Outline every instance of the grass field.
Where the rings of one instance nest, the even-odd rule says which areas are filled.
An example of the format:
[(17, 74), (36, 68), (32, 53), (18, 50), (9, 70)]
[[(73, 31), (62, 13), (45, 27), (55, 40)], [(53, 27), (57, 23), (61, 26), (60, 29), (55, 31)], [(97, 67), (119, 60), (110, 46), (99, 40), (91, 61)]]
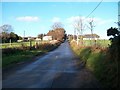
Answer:
[[(30, 42), (17, 42), (15, 43), (10, 43), (12, 44), (8, 43), (4, 43), (0, 44), (0, 45), (2, 49), (6, 48), (10, 48), (21, 47), (22, 45), (26, 46), (30, 46)], [(102, 39), (98, 39), (100, 40), (96, 40), (96, 45), (102, 47), (108, 47), (109, 44), (110, 46), (110, 41), (108, 40)], [(90, 46), (94, 44), (94, 41), (88, 40), (83, 40), (84, 47), (85, 46)], [(47, 43), (50, 41), (41, 41), (38, 43)], [(36, 45), (35, 44), (35, 41), (32, 41), (32, 46)]]
[(111, 44), (109, 40), (103, 39), (98, 39), (100, 40), (96, 40), (96, 43), (93, 39), (92, 41), (90, 40), (83, 40), (85, 46), (90, 46), (94, 44), (96, 44), (98, 46), (103, 47), (107, 47)]
[[(97, 39), (99, 40), (94, 41), (96, 40), (83, 40), (83, 46), (96, 46), (106, 48), (107, 47), (111, 44), (110, 40), (102, 39)], [(76, 42), (77, 44), (77, 40), (75, 40)], [(79, 44), (80, 46), (80, 42), (79, 40)], [(74, 40), (73, 39), (73, 41), (74, 41)]]
[[(20, 42), (8, 43), (4, 43), (0, 44), (0, 45), (2, 49), (7, 48), (12, 48), (21, 47), (22, 45), (26, 46), (30, 46), (30, 42), (29, 41), (27, 42)], [(34, 46), (36, 42), (35, 41), (31, 41), (31, 45)], [(41, 41), (38, 43), (48, 43), (50, 41)]]
[[(16, 42), (14, 43), (2, 43), (1, 45), (3, 49), (6, 48), (10, 48), (21, 47), (22, 45), (22, 44), (26, 46), (29, 46), (30, 44), (30, 42)], [(32, 42), (32, 45), (35, 45), (35, 42)]]

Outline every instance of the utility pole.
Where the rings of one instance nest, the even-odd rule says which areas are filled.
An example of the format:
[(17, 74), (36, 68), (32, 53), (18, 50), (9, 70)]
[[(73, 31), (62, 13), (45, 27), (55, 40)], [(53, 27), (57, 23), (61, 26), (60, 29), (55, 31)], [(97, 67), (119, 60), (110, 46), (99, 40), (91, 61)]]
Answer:
[(10, 47), (12, 45), (11, 42), (11, 38), (10, 41)]
[(74, 41), (76, 38), (76, 29), (74, 27)]
[(120, 32), (120, 19), (118, 22), (118, 29)]
[(24, 31), (24, 39), (25, 37), (25, 29)]
[(25, 38), (25, 29), (23, 32), (23, 42)]
[(79, 43), (79, 35), (77, 31), (77, 46)]
[(118, 28), (120, 31), (120, 0), (118, 3)]

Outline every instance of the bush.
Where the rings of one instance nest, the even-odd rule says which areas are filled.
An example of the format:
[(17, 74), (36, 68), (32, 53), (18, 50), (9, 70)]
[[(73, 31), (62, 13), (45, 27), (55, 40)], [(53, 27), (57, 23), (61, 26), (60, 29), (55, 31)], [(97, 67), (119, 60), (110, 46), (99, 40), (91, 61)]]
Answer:
[[(111, 26), (111, 28), (107, 30), (107, 35), (109, 36), (113, 36), (113, 38), (110, 38), (111, 44), (109, 47), (108, 54), (108, 58), (109, 62), (113, 62), (111, 63), (112, 67), (111, 66), (110, 71), (113, 70), (112, 73), (108, 72), (111, 74), (112, 74), (114, 70), (114, 76), (115, 82), (113, 83), (114, 85), (115, 86), (119, 88), (120, 88), (119, 73), (120, 58), (120, 31), (116, 28), (112, 28)], [(114, 84), (115, 83), (117, 84)]]

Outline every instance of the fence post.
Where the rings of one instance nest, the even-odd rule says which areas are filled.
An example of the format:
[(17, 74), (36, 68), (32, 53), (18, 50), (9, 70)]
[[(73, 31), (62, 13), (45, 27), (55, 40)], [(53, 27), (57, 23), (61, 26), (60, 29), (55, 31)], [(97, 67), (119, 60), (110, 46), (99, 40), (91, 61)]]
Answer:
[(11, 38), (10, 40), (10, 47), (11, 45)]
[(30, 39), (30, 51), (32, 46), (32, 41)]
[(35, 41), (35, 46), (36, 50), (38, 47), (38, 43), (39, 42)]

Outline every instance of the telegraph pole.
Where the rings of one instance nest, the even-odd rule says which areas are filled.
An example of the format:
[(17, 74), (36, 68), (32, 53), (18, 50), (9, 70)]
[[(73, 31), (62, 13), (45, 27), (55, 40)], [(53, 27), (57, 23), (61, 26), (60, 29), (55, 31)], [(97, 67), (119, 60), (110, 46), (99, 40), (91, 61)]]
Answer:
[(74, 36), (73, 38), (75, 41), (76, 37), (76, 29), (74, 27)]
[(25, 37), (25, 29), (24, 31), (24, 39)]
[(120, 0), (118, 3), (118, 28), (120, 31)]
[(23, 41), (25, 38), (25, 31), (24, 29), (23, 36)]

